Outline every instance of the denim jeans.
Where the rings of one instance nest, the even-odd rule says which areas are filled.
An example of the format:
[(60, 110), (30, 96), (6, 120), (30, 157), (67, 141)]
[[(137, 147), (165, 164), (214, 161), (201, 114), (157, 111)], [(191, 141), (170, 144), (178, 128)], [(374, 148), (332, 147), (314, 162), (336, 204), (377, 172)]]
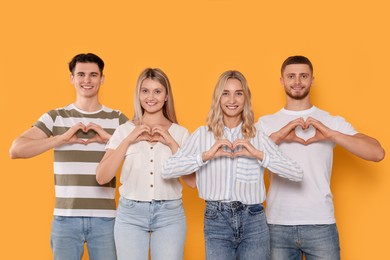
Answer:
[(55, 260), (80, 260), (83, 254), (84, 248), (84, 243), (87, 243), (89, 259), (94, 260), (116, 260), (116, 254), (114, 240), (114, 228), (115, 218), (91, 217), (76, 217), (54, 216), (52, 224), (51, 239), (51, 245)]
[(301, 260), (304, 254), (307, 260), (340, 260), (340, 250), (338, 233), (336, 224), (330, 224), (328, 225), (299, 225), (295, 226), (279, 225), (269, 225), (271, 241), (271, 259), (278, 260)]
[(263, 207), (261, 204), (251, 205), (245, 205), (239, 202), (225, 202), (207, 201), (206, 204), (204, 224), (204, 233), (206, 245), (206, 260), (233, 260), (237, 259), (242, 260), (268, 260), (270, 256), (270, 247), (269, 232)]
[(115, 240), (118, 258), (119, 260), (123, 259), (148, 260), (148, 253), (150, 247), (150, 255), (152, 260), (183, 260), (186, 232), (186, 220), (181, 199), (177, 200), (143, 202), (131, 200), (121, 197), (119, 203), (114, 231)]

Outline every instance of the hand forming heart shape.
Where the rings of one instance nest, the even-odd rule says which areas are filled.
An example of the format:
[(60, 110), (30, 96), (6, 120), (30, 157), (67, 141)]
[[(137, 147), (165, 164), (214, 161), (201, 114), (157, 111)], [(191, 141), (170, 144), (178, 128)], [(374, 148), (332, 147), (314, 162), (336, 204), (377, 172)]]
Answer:
[(305, 142), (311, 138), (315, 136), (316, 132), (315, 126), (311, 125), (310, 126), (304, 129), (300, 126), (297, 126), (295, 129), (295, 135), (300, 138), (304, 140)]

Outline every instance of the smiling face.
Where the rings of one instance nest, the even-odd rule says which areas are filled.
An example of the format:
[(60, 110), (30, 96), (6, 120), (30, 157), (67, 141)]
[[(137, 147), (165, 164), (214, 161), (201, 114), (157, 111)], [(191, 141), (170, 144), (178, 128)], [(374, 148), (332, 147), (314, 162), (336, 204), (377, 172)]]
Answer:
[(245, 98), (243, 88), (241, 82), (236, 79), (232, 78), (227, 80), (222, 93), (220, 100), (220, 105), (223, 112), (224, 118), (224, 124), (227, 126), (232, 125), (238, 125), (242, 118), (242, 113), (244, 108)]
[(97, 97), (100, 86), (104, 81), (104, 76), (100, 74), (100, 69), (96, 63), (84, 63), (78, 62), (75, 67), (73, 72), (71, 76), (71, 82), (74, 86), (76, 90), (78, 96), (88, 98)]
[(142, 107), (145, 113), (154, 114), (152, 113), (162, 112), (165, 102), (167, 99), (167, 92), (164, 86), (162, 85), (157, 81), (150, 78), (146, 78), (142, 83), (140, 89), (139, 96), (139, 100)]
[(311, 71), (309, 65), (305, 64), (291, 64), (286, 66), (283, 72), (281, 79), (281, 83), (286, 93), (291, 99), (298, 100), (302, 100), (306, 98), (310, 92), (311, 85), (314, 79)]

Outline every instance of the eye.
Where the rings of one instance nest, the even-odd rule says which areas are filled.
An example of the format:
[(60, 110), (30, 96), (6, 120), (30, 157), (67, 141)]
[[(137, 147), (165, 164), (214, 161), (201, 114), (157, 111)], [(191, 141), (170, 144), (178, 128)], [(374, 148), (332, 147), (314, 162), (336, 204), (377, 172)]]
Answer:
[(226, 96), (230, 93), (227, 92), (224, 92), (223, 91), (222, 96)]
[(158, 89), (159, 90), (155, 90), (156, 95), (157, 94), (160, 94), (162, 91)]
[(304, 74), (306, 75), (302, 75), (303, 80), (304, 79), (307, 79), (308, 77), (308, 75)]
[(141, 93), (147, 93), (149, 91), (146, 89), (141, 89)]
[(243, 92), (239, 91), (241, 92), (236, 92), (236, 95), (241, 96), (243, 95)]

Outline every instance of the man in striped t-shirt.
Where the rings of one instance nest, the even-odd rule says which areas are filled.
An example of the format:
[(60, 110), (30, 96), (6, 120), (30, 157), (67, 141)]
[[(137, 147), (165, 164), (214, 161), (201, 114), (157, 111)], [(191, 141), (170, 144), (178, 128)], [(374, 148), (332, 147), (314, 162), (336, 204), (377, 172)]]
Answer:
[(100, 104), (98, 94), (101, 85), (104, 81), (103, 69), (104, 61), (93, 53), (75, 55), (69, 64), (71, 75), (71, 81), (75, 88), (77, 96), (75, 102), (62, 108), (52, 110), (42, 115), (36, 123), (13, 142), (10, 151), (11, 158), (29, 158), (54, 148), (54, 168), (56, 201), (51, 236), (51, 245), (55, 259), (81, 259), (84, 247), (86, 241), (90, 259), (116, 259), (113, 231), (115, 216), (115, 179), (103, 186), (99, 185), (96, 181), (95, 170), (105, 151), (105, 145), (117, 127), (129, 119), (118, 110), (113, 110)]

